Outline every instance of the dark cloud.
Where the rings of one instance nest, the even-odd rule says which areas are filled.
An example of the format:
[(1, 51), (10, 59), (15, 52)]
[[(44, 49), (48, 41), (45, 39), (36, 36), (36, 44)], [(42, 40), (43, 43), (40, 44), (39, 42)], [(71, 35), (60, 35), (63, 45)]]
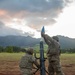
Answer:
[(61, 10), (64, 6), (64, 1), (67, 3), (71, 1), (72, 0), (0, 0), (0, 9), (3, 9), (15, 12), (15, 11), (19, 11), (23, 10), (33, 12), (43, 12), (49, 10), (61, 8)]
[(32, 12), (42, 12), (53, 9), (59, 8), (63, 8), (63, 0), (47, 0), (49, 1), (43, 0), (1, 0), (0, 3), (0, 8), (3, 9), (11, 11), (15, 11), (13, 12), (18, 11), (24, 10)]
[(60, 13), (61, 13), (63, 8), (69, 3), (73, 0), (0, 0), (0, 10), (3, 10), (8, 11), (4, 14), (6, 15), (2, 15), (1, 18), (5, 16), (6, 18), (10, 19), (9, 15), (10, 16), (13, 17), (11, 18), (17, 17), (22, 19), (20, 20), (25, 19), (25, 21), (26, 21), (28, 26), (31, 27), (35, 28), (36, 29), (40, 28), (42, 25), (51, 25), (55, 23), (56, 22), (54, 18), (57, 18)]

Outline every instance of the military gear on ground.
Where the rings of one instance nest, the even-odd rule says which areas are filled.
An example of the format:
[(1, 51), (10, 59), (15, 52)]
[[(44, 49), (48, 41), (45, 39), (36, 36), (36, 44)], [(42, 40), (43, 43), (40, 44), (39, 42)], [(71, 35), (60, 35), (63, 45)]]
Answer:
[(49, 75), (54, 75), (55, 71), (56, 73), (56, 75), (64, 75), (61, 68), (60, 61), (60, 57), (59, 59), (60, 53), (60, 45), (58, 41), (59, 40), (57, 36), (52, 37), (52, 38), (49, 36), (43, 33), (43, 36), (41, 37), (43, 37), (45, 41), (48, 46), (47, 56), (48, 58), (49, 66), (48, 67)]

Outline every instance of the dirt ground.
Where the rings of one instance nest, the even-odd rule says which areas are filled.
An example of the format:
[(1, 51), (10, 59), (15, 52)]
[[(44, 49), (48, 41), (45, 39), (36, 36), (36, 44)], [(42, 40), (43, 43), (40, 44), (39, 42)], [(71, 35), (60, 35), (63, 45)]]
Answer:
[[(0, 63), (0, 75), (21, 75), (20, 72), (19, 65), (18, 67), (19, 61), (3, 61), (3, 59)], [(75, 75), (75, 64), (63, 64), (62, 62), (62, 68), (65, 74), (66, 75)], [(40, 75), (40, 72), (38, 72), (34, 75)], [(46, 68), (48, 66), (46, 61)]]

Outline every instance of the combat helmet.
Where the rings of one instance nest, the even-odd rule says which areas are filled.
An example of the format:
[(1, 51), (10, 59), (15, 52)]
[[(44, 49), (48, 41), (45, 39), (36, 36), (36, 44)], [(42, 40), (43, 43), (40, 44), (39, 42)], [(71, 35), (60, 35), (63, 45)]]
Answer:
[(60, 41), (59, 40), (58, 36), (53, 36), (52, 38), (56, 40), (56, 41)]
[(29, 48), (25, 51), (29, 54), (32, 55), (33, 53), (33, 48)]

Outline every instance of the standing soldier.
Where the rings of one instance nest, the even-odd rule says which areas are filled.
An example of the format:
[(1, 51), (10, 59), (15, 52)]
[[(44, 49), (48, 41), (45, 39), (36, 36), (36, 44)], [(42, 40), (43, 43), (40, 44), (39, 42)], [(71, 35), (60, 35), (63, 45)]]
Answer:
[(38, 68), (39, 66), (39, 65), (35, 58), (34, 56), (33, 58), (33, 49), (32, 48), (28, 48), (30, 49), (26, 50), (26, 52), (25, 56), (24, 56), (21, 58), (19, 66), (21, 71), (22, 75), (33, 75), (32, 69), (33, 67), (33, 62)]
[(48, 69), (49, 75), (54, 75), (56, 72), (56, 75), (64, 75), (64, 73), (62, 71), (60, 63), (60, 57), (59, 59), (60, 53), (60, 49), (59, 40), (57, 36), (52, 37), (52, 38), (46, 34), (42, 32), (41, 33), (42, 38), (43, 37), (45, 41), (48, 46), (47, 56), (48, 58), (49, 64)]

